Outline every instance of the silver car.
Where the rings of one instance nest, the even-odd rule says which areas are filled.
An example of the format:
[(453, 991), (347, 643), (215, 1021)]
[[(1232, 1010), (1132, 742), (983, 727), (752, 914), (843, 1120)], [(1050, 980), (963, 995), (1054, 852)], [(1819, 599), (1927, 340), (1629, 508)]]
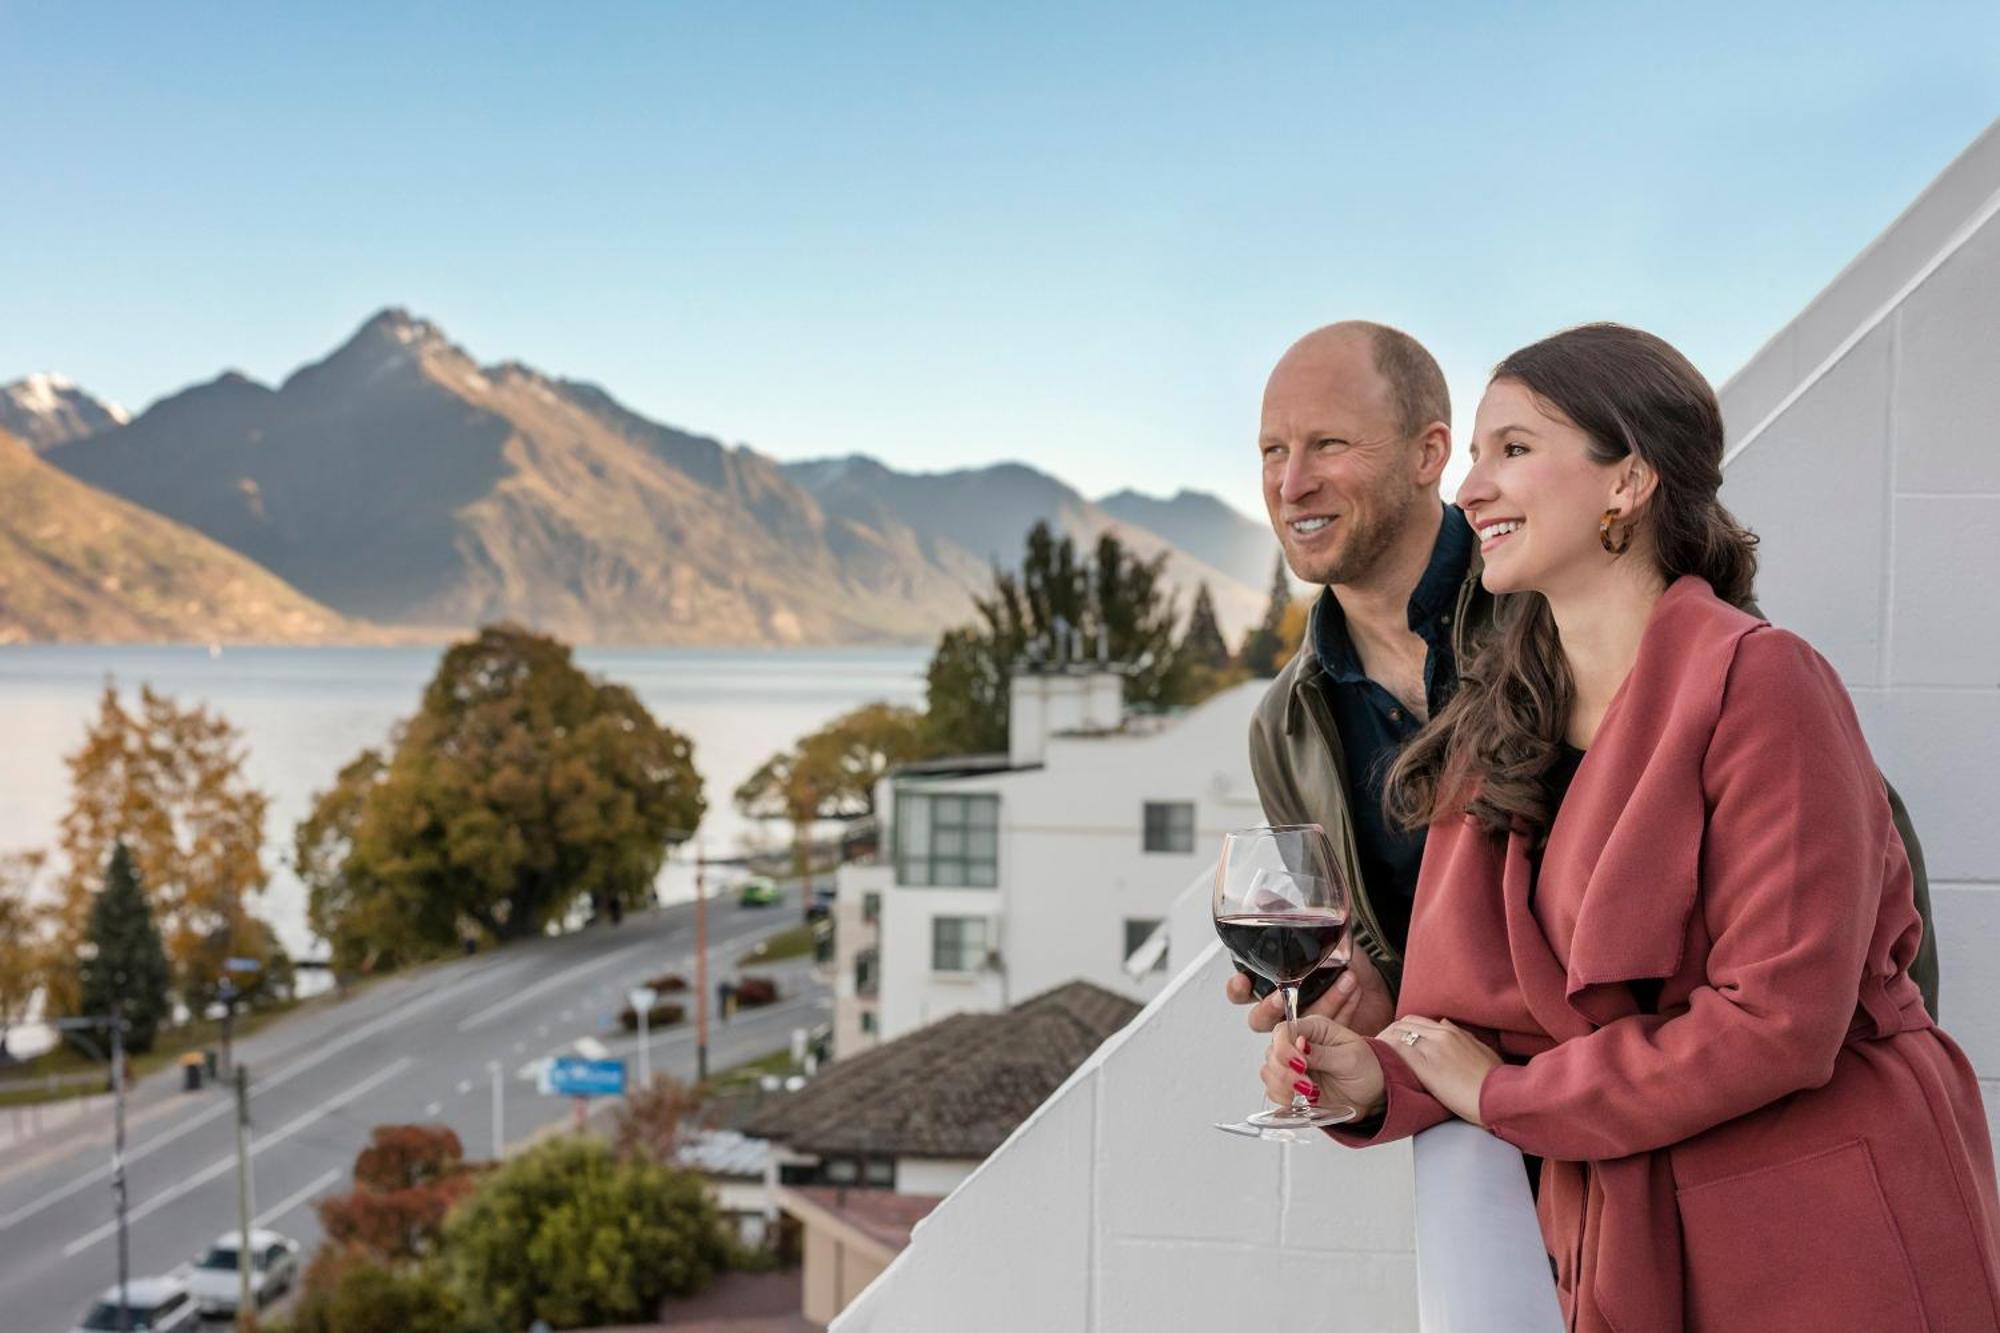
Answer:
[(202, 1317), (184, 1281), (173, 1277), (142, 1277), (126, 1282), (126, 1320), (121, 1324), (118, 1287), (112, 1287), (101, 1296), (77, 1327), (78, 1333), (102, 1333), (109, 1330), (129, 1329), (136, 1333), (181, 1333), (196, 1329)]
[[(239, 1232), (231, 1231), (219, 1236), (200, 1260), (186, 1272), (187, 1283), (204, 1316), (234, 1316), (240, 1293), (239, 1264), (243, 1255)], [(250, 1289), (254, 1305), (258, 1310), (290, 1289), (298, 1276), (300, 1246), (297, 1242), (272, 1231), (252, 1230), (250, 1248)]]

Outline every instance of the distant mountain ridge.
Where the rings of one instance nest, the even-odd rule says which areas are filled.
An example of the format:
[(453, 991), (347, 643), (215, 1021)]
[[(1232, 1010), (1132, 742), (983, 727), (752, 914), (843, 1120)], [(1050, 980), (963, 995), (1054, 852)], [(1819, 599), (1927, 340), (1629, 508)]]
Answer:
[(1281, 547), (1267, 522), (1251, 519), (1212, 494), (1183, 489), (1168, 499), (1158, 499), (1127, 488), (1097, 501), (1098, 506), (1113, 517), (1148, 529), (1252, 588), (1268, 588)]
[(80, 482), (37, 457), (25, 442), (0, 432), (0, 643), (35, 641), (101, 642), (114, 641), (329, 642), (371, 639), (374, 633), (307, 599), (253, 562), (189, 529)]
[(121, 407), (95, 398), (61, 375), (36, 373), (0, 387), (0, 430), (13, 435), (38, 452), (125, 424), (130, 416)]
[(552, 377), (514, 361), (481, 365), (433, 324), (394, 307), (376, 314), (335, 351), (270, 388), (233, 371), (158, 401), (134, 420), (53, 446), (45, 456), (70, 474), (208, 535), (346, 616), (407, 628), (453, 632), (476, 623), (509, 618), (582, 643), (737, 644), (924, 642), (971, 615), (971, 596), (989, 585), (992, 564), (1014, 564), (1030, 524), (1041, 517), (1084, 539), (1115, 526), (1140, 553), (1164, 552), (1176, 582), (1210, 581), (1225, 626), (1238, 630), (1261, 614), (1261, 593), (1132, 522), (1107, 513), (1058, 480), (1016, 463), (935, 476), (900, 474), (867, 458), (783, 465), (759, 453), (646, 419), (589, 382)]

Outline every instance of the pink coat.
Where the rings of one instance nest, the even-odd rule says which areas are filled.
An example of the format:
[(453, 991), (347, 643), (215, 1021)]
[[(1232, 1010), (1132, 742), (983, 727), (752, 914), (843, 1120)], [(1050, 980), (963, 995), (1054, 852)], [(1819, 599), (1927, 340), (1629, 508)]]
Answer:
[[(1832, 668), (1799, 638), (1723, 604), (1702, 579), (1686, 577), (1671, 586), (1651, 617), (1633, 670), (1611, 705), (1563, 804), (1536, 875), (1524, 838), (1494, 839), (1462, 818), (1440, 822), (1429, 835), (1411, 929), (1400, 1011), (1455, 1020), (1479, 1032), (1509, 1057), (1482, 1085), (1480, 1115), (1496, 1136), (1544, 1159), (1539, 1213), (1571, 1328), (1592, 1333), (2000, 1330), (2000, 1201), (1977, 1081), (1961, 1050), (1930, 1022), (1907, 970), (1921, 937), (1907, 860), (1849, 698)], [(1448, 1117), (1389, 1043), (1374, 1042), (1389, 1084), (1388, 1112), (1372, 1143), (1417, 1132)], [(1659, 981), (1657, 1012), (1642, 1012), (1630, 982)]]

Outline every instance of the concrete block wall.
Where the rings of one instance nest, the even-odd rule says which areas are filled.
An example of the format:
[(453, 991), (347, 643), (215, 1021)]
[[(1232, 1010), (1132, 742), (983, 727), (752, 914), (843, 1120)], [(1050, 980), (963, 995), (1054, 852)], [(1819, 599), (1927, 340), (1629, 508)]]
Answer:
[(1213, 940), (1123, 1032), (1110, 1040), (917, 1229), (911, 1248), (831, 1327), (838, 1333), (881, 1333), (944, 1326), (958, 1333), (1013, 1333), (1025, 1329), (1153, 1333), (1161, 1329), (1259, 1326), (1325, 1333), (1395, 1333), (1416, 1328), (1413, 1195), (1408, 1145), (1355, 1153), (1323, 1141), (1281, 1145), (1225, 1135), (1211, 1125), (1262, 1105), (1256, 1072), (1265, 1044), (1221, 998), (1228, 966)]
[(1992, 568), (2000, 543), (2000, 122), (1996, 122), (1865, 253), (1720, 391), (1731, 440), (1723, 499), (1761, 537), (1759, 595), (1767, 615), (1804, 635), (1834, 663), (1849, 686), (1878, 762), (1906, 798), (1927, 858), (1940, 954), (1942, 1025), (1966, 1050), (1982, 1079), (1989, 1121), (2000, 1139), (2000, 825), (1992, 806), (2000, 787), (2000, 587)]

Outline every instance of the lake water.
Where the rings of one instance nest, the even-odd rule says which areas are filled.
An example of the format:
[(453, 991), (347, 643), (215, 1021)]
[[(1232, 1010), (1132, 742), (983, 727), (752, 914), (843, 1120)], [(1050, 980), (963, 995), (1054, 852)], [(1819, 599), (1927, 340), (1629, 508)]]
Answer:
[[(382, 746), (394, 722), (413, 713), (442, 652), (435, 648), (231, 648), (214, 657), (201, 647), (29, 645), (0, 648), (0, 849), (54, 848), (57, 824), (70, 796), (64, 756), (79, 747), (107, 679), (132, 697), (143, 682), (185, 704), (203, 702), (228, 718), (246, 738), (246, 777), (272, 797), (265, 833), (265, 863), (272, 880), (255, 909), (277, 927), (289, 950), (318, 952), (305, 925), (304, 890), (287, 868), (293, 828), (346, 762), (365, 747)], [(585, 670), (633, 688), (657, 720), (690, 737), (709, 803), (700, 835), (710, 853), (734, 847), (760, 831), (734, 811), (730, 793), (769, 755), (852, 707), (875, 700), (920, 706), (927, 651), (915, 649), (714, 650), (706, 649), (582, 649), (575, 656)], [(783, 841), (785, 830), (765, 829), (766, 840)]]

